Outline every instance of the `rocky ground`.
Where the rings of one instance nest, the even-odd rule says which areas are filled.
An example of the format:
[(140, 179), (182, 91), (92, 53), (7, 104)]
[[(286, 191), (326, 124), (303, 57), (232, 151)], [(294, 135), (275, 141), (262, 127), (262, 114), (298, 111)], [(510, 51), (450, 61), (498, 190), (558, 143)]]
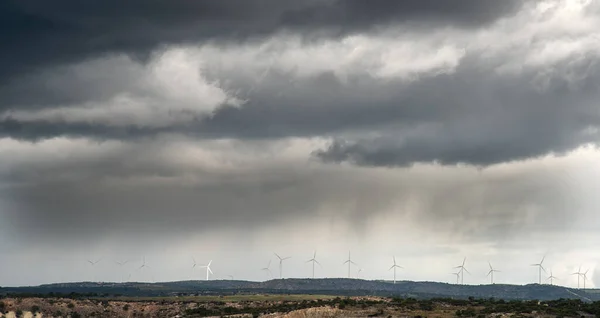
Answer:
[(352, 297), (340, 297), (301, 295), (241, 295), (236, 296), (220, 296), (207, 297), (203, 296), (140, 298), (40, 298), (28, 297), (0, 299), (0, 317), (61, 317), (65, 318), (90, 317), (267, 317), (305, 318), (320, 317), (484, 317), (594, 317), (594, 313), (600, 313), (600, 304), (569, 300), (561, 300), (550, 302), (526, 301), (478, 300), (473, 298), (466, 300), (445, 299), (429, 300), (419, 300), (408, 298)]

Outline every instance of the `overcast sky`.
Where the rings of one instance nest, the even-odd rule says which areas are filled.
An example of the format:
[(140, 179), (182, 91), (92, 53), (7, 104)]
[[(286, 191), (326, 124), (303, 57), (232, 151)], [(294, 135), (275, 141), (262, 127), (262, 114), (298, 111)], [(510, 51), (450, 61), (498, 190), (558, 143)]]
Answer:
[[(215, 278), (265, 280), (268, 261), (277, 276), (275, 253), (292, 258), (284, 262), (284, 277), (309, 277), (309, 260), (317, 250), (317, 277), (346, 277), (348, 250), (365, 279), (392, 279), (392, 255), (404, 269), (398, 272), (399, 279), (453, 282), (452, 271), (467, 256), (465, 284), (487, 283), (488, 261), (497, 269), (496, 282), (524, 284), (538, 281), (537, 270), (532, 265), (546, 255), (544, 265), (567, 286), (577, 287), (576, 269), (589, 270), (587, 286), (600, 286), (600, 217), (600, 149), (600, 2), (591, 0), (534, 1), (502, 0), (356, 0), (154, 1), (9, 0), (0, 2), (0, 279), (0, 286), (91, 280), (165, 281), (203, 278), (206, 274), (193, 266), (192, 257), (201, 265), (211, 260)], [(149, 268), (138, 270), (144, 257)], [(102, 259), (95, 267), (86, 262)], [(129, 260), (122, 268), (114, 262)]]

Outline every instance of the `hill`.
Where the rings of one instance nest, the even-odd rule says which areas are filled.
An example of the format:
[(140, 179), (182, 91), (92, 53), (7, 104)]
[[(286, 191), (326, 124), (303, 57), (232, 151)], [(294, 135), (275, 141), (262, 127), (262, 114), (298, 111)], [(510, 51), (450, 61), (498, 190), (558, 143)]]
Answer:
[(256, 282), (236, 280), (190, 281), (147, 283), (134, 282), (122, 283), (102, 283), (88, 282), (49, 284), (37, 286), (0, 288), (0, 294), (19, 294), (42, 295), (56, 294), (63, 295), (71, 294), (118, 295), (137, 297), (191, 295), (189, 294), (208, 295), (224, 295), (252, 293), (285, 294), (322, 294), (346, 296), (381, 296), (427, 298), (447, 297), (461, 299), (472, 297), (479, 298), (491, 298), (511, 300), (539, 300), (568, 299), (580, 299), (586, 301), (600, 300), (600, 291), (593, 289), (581, 290), (557, 286), (533, 284), (527, 285), (505, 285), (501, 284), (487, 285), (459, 285), (435, 282), (400, 281), (395, 284), (387, 281), (372, 281), (356, 279), (330, 278), (332, 279), (279, 279), (262, 282)]

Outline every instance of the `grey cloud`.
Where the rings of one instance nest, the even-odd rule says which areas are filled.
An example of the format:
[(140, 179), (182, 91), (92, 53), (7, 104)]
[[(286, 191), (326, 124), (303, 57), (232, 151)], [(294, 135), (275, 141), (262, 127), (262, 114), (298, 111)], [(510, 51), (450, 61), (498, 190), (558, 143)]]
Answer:
[(193, 169), (161, 160), (159, 147), (146, 145), (127, 147), (110, 155), (60, 161), (53, 164), (22, 164), (15, 174), (3, 176), (3, 181), (13, 183), (8, 189), (10, 209), (4, 209), (4, 219), (25, 235), (22, 242), (43, 238), (49, 242), (77, 239), (82, 242), (110, 236), (164, 235), (200, 232), (216, 228), (225, 229), (256, 230), (273, 225), (300, 220), (319, 224), (334, 216), (361, 232), (371, 219), (383, 215), (400, 222), (408, 222), (425, 231), (434, 231), (440, 236), (461, 236), (467, 239), (501, 242), (518, 238), (532, 230), (538, 233), (567, 233), (583, 214), (570, 210), (576, 200), (565, 195), (568, 191), (560, 181), (564, 176), (544, 169), (503, 177), (501, 171), (480, 177), (474, 172), (440, 175), (436, 173), (399, 171), (391, 175), (384, 171), (365, 171), (321, 165), (312, 168), (292, 163), (280, 162), (273, 158), (269, 167), (241, 169), (233, 174), (206, 168)]
[(42, 67), (79, 61), (109, 53), (127, 53), (142, 60), (146, 59), (151, 51), (162, 45), (189, 43), (211, 39), (246, 39), (267, 35), (286, 30), (303, 33), (345, 34), (349, 32), (362, 32), (379, 25), (426, 19), (428, 23), (464, 26), (476, 26), (487, 23), (517, 10), (524, 1), (459, 0), (452, 3), (416, 0), (400, 1), (380, 0), (368, 3), (352, 0), (283, 1), (279, 0), (239, 1), (130, 1), (126, 3), (119, 1), (78, 1), (64, 0), (49, 2), (36, 0), (16, 1), (11, 0), (0, 3), (0, 23), (1, 63), (0, 83), (5, 83), (10, 75), (31, 71)]

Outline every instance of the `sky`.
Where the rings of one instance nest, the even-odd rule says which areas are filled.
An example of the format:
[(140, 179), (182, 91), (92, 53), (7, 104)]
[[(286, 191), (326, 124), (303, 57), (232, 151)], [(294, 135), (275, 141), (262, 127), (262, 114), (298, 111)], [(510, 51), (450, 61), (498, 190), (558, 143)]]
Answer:
[(577, 287), (577, 270), (588, 271), (586, 286), (600, 286), (599, 224), (600, 156), (600, 2), (591, 0), (457, 0), (450, 2), (427, 0), (349, 0), (157, 1), (7, 0), (0, 5), (0, 287), (76, 281), (168, 281), (206, 278), (200, 266), (212, 260), (213, 279), (267, 280), (266, 265), (279, 277), (277, 254), (292, 257), (283, 263), (283, 277), (310, 277), (312, 253), (317, 252), (316, 277), (346, 277), (348, 251), (355, 263), (350, 275), (368, 279), (392, 279), (393, 255), (402, 268), (396, 273), (400, 280), (455, 282), (452, 272), (466, 258), (465, 284), (488, 284), (489, 261), (496, 270), (496, 283), (526, 284), (538, 281), (537, 263), (545, 256), (544, 265), (564, 286)]

